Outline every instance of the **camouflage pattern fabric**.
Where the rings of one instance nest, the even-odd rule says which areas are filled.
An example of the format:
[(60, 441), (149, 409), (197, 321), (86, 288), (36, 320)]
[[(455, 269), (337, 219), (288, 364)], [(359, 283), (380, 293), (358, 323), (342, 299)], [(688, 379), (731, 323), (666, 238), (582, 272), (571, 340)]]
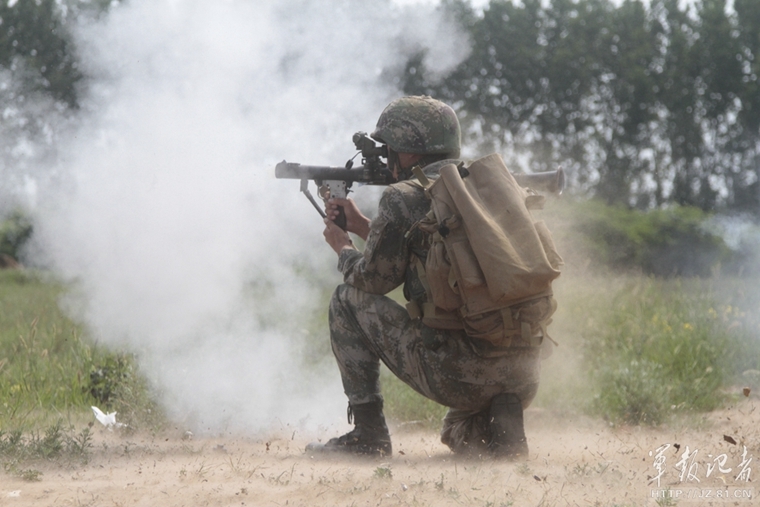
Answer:
[(376, 128), (371, 137), (386, 144), (393, 150), (397, 152), (420, 154), (444, 154), (450, 157), (458, 157), (460, 152), (461, 130), (457, 116), (453, 109), (446, 104), (427, 96), (408, 96), (393, 101), (385, 109), (378, 120)]
[(539, 376), (539, 348), (510, 348), (503, 356), (488, 358), (479, 356), (464, 331), (432, 329), (415, 320), (410, 319), (404, 307), (385, 296), (368, 293), (343, 283), (336, 290), (330, 303), (330, 327), (332, 348), (338, 362), (345, 392), (352, 404), (361, 404), (381, 399), (379, 380), (379, 361), (383, 361), (394, 374), (421, 394), (443, 405), (461, 410), (476, 412), (487, 408), (492, 397), (503, 392), (516, 393), (524, 403), (531, 401), (536, 392)]
[[(537, 392), (540, 370), (539, 347), (509, 347), (493, 357), (484, 357), (479, 354), (479, 347), (462, 330), (440, 330), (427, 327), (418, 319), (412, 320), (404, 307), (384, 295), (403, 283), (406, 299), (419, 300), (424, 297), (425, 292), (409, 261), (414, 252), (424, 256), (428, 245), (425, 234), (413, 235), (407, 240), (404, 236), (414, 223), (428, 212), (429, 204), (422, 189), (405, 181), (387, 187), (381, 198), (377, 217), (372, 222), (364, 252), (344, 249), (338, 262), (345, 282), (336, 289), (331, 300), (329, 313), (331, 344), (340, 369), (345, 393), (352, 405), (382, 399), (379, 383), (380, 360), (399, 378), (421, 394), (452, 409), (444, 422), (443, 440), (454, 449), (478, 438), (474, 433), (476, 413), (487, 409), (493, 396), (505, 392), (517, 394), (526, 408)], [(449, 161), (432, 164), (424, 169), (428, 178), (435, 178), (438, 170)]]

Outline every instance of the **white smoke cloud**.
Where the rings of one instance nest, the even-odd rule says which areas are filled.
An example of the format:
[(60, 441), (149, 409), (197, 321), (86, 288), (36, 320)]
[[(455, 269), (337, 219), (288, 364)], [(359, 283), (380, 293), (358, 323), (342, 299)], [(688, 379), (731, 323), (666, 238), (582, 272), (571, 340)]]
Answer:
[(25, 76), (29, 73), (22, 61), (14, 61), (11, 69), (0, 67), (0, 219), (18, 207), (29, 209), (34, 203), (38, 180), (50, 176), (40, 169), (49, 163), (54, 154), (53, 147), (56, 135), (52, 125), (64, 125), (67, 117), (62, 108), (53, 99), (31, 91), (24, 87)]
[(442, 75), (467, 55), (467, 40), (432, 6), (400, 7), (385, 1), (352, 1), (134, 0), (114, 8), (101, 20), (81, 25), (77, 37), (85, 74), (91, 77), (76, 128), (67, 128), (55, 169), (57, 183), (41, 188), (36, 230), (40, 258), (78, 288), (63, 303), (85, 323), (95, 339), (110, 346), (136, 352), (147, 375), (154, 381), (171, 416), (202, 430), (262, 429), (277, 421), (323, 423), (341, 416), (345, 404), (336, 367), (329, 378), (314, 382), (300, 370), (299, 322), (321, 302), (318, 288), (303, 281), (292, 266), (304, 265), (329, 281), (339, 282), (334, 254), (322, 240), (320, 218), (299, 192), (297, 180), (274, 180), (274, 164), (284, 158), (302, 163), (339, 165), (352, 155), (351, 133), (371, 129), (384, 105), (401, 94), (393, 78), (411, 52), (428, 48), (426, 65)]

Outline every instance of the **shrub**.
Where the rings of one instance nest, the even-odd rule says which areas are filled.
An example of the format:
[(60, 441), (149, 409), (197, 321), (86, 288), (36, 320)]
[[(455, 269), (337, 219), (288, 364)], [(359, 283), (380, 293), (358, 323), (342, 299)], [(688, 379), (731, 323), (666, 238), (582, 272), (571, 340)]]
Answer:
[(33, 231), (32, 223), (29, 217), (22, 212), (17, 210), (12, 213), (8, 218), (0, 222), (0, 254), (8, 255), (18, 260), (21, 249), (31, 236)]
[(127, 357), (121, 354), (117, 355), (110, 354), (103, 357), (98, 365), (91, 365), (89, 376), (89, 383), (83, 388), (101, 405), (107, 408), (111, 408), (111, 403), (118, 394), (120, 387), (131, 381), (134, 373), (131, 363)]
[(596, 201), (577, 204), (575, 211), (577, 220), (572, 229), (587, 240), (590, 252), (595, 261), (609, 266), (615, 269), (632, 270), (657, 276), (708, 276), (718, 267), (732, 261), (732, 253), (720, 235), (710, 231), (706, 226), (709, 215), (695, 208), (679, 207), (645, 212), (618, 207), (610, 207)]

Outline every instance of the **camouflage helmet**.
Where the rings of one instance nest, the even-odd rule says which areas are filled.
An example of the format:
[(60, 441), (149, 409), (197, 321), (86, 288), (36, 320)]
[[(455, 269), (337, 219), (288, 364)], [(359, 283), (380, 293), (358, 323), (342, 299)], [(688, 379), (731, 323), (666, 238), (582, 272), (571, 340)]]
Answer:
[(371, 137), (386, 144), (393, 150), (399, 153), (426, 154), (443, 154), (450, 158), (459, 158), (461, 133), (459, 121), (453, 109), (442, 102), (427, 96), (406, 96), (391, 102), (383, 111), (378, 120), (376, 128)]

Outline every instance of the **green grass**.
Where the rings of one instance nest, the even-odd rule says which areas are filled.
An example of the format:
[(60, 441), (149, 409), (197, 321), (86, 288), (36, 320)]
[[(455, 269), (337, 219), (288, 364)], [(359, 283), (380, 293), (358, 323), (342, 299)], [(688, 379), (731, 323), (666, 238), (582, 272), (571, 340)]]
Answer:
[(28, 431), (57, 424), (62, 419), (72, 424), (91, 419), (90, 405), (120, 412), (122, 423), (152, 410), (145, 383), (134, 371), (133, 358), (97, 346), (84, 338), (84, 330), (64, 315), (59, 308), (58, 302), (63, 290), (59, 285), (28, 271), (0, 271), (0, 431), (10, 432), (19, 430)]
[[(731, 351), (731, 338), (716, 319), (715, 303), (709, 292), (703, 292), (697, 280), (691, 288), (684, 282), (667, 283), (656, 280), (641, 279), (626, 283), (612, 301), (613, 310), (605, 316), (606, 324), (604, 331), (593, 337), (585, 337), (587, 362), (592, 368), (592, 378), (597, 386), (595, 408), (602, 415), (611, 419), (634, 423), (658, 424), (665, 420), (670, 410), (707, 411), (717, 408), (721, 404), (720, 391), (729, 373), (722, 357)], [(588, 338), (599, 338), (590, 342)]]
[(50, 413), (57, 419), (57, 413), (66, 413), (73, 409), (80, 409), (88, 398), (82, 386), (93, 360), (91, 349), (82, 342), (80, 329), (63, 315), (56, 304), (60, 289), (43, 281), (34, 275), (18, 271), (0, 272), (0, 401), (0, 428), (11, 426), (18, 427), (48, 418)]
[(674, 415), (713, 410), (733, 398), (728, 388), (741, 381), (742, 373), (760, 367), (760, 327), (757, 314), (758, 304), (754, 280), (727, 278), (701, 279), (660, 279), (633, 275), (613, 277), (587, 276), (567, 278), (558, 284), (557, 297), (560, 303), (555, 326), (549, 329), (564, 349), (562, 359), (550, 357), (539, 402), (545, 406), (561, 406), (578, 409), (604, 418), (614, 423), (645, 424), (656, 425), (667, 421)]

